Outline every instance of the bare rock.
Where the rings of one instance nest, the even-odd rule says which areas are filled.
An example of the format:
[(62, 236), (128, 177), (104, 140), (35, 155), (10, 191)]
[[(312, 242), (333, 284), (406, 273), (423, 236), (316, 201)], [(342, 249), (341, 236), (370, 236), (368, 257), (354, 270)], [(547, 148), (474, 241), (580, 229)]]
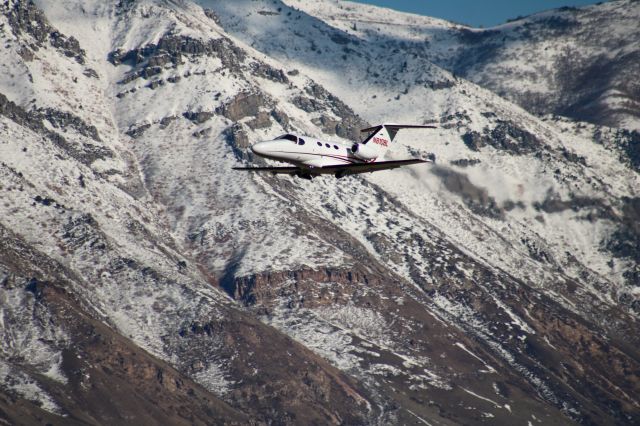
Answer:
[(245, 117), (257, 117), (261, 107), (266, 105), (267, 102), (263, 95), (258, 93), (241, 93), (222, 106), (216, 109), (216, 114), (219, 114), (233, 121), (238, 121)]

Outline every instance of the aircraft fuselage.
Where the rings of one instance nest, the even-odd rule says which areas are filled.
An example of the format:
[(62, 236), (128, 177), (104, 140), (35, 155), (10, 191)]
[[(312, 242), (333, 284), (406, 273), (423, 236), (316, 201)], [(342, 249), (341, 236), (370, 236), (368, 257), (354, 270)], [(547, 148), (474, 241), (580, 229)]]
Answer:
[[(280, 138), (269, 141), (259, 142), (250, 147), (252, 152), (259, 156), (308, 168), (317, 169), (328, 166), (365, 163), (366, 161), (358, 158), (352, 153), (351, 149), (352, 145), (346, 145), (334, 142), (329, 142), (307, 137), (297, 137), (290, 135), (284, 135), (289, 138)], [(333, 173), (328, 170), (327, 173)]]

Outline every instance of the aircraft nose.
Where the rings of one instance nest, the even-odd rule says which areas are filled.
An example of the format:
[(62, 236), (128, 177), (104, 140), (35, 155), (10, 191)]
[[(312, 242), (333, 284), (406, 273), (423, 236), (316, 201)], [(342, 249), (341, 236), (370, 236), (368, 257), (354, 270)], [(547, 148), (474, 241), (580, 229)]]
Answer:
[(251, 148), (252, 152), (258, 155), (265, 155), (267, 152), (267, 147), (268, 143), (266, 142), (259, 142), (251, 146)]

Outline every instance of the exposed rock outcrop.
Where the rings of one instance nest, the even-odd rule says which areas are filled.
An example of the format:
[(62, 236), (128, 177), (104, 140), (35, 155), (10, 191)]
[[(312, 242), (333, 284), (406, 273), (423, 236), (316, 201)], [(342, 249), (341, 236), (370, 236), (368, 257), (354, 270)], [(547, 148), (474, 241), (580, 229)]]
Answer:
[(495, 127), (491, 129), (487, 127), (483, 129), (482, 134), (474, 131), (463, 134), (463, 141), (471, 150), (476, 151), (487, 145), (492, 146), (497, 149), (504, 150), (517, 155), (530, 154), (538, 151), (543, 147), (543, 143), (534, 135), (526, 130), (520, 128), (514, 123), (506, 121), (498, 121)]
[[(23, 49), (30, 49), (35, 51), (48, 45), (58, 50), (66, 56), (74, 58), (79, 64), (85, 64), (85, 52), (80, 46), (78, 40), (73, 37), (68, 37), (62, 34), (50, 25), (43, 12), (34, 5), (33, 1), (29, 0), (7, 0), (0, 7), (0, 11), (8, 18), (9, 24), (14, 35), (19, 37), (23, 34), (29, 35), (35, 40), (35, 44), (29, 44), (29, 47), (23, 47)], [(23, 55), (31, 55), (25, 50), (23, 50)]]
[(97, 142), (101, 142), (96, 127), (87, 124), (82, 120), (71, 113), (49, 109), (28, 111), (9, 100), (0, 92), (0, 114), (20, 125), (24, 126), (43, 136), (52, 143), (61, 148), (71, 156), (86, 165), (91, 165), (95, 160), (111, 158), (115, 155), (110, 149), (101, 144), (90, 144), (86, 143), (81, 145), (72, 143), (58, 133), (48, 129), (44, 124), (44, 120), (48, 121), (54, 127), (60, 128), (61, 130), (72, 129), (85, 136), (93, 138)]

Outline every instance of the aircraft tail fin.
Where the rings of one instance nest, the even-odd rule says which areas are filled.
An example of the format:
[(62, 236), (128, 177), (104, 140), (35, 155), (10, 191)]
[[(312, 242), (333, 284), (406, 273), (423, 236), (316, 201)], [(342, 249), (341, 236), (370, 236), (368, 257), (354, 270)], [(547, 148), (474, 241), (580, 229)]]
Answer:
[(382, 124), (375, 126), (360, 130), (361, 132), (369, 134), (359, 145), (366, 145), (366, 151), (377, 157), (381, 157), (387, 150), (395, 138), (399, 130), (403, 129), (420, 128), (437, 128), (432, 125), (409, 125), (387, 124)]

